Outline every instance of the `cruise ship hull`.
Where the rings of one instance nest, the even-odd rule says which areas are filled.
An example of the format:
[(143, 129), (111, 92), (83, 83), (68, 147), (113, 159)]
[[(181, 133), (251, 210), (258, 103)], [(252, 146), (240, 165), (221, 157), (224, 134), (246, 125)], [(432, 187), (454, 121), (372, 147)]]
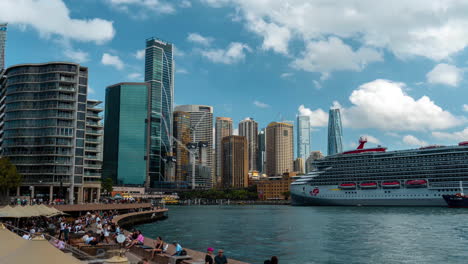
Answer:
[(293, 185), (291, 191), (292, 205), (305, 206), (441, 206), (448, 206), (442, 197), (443, 194), (453, 194), (457, 192), (456, 188), (446, 190), (422, 188), (409, 188), (387, 189), (375, 189), (371, 190), (367, 189), (342, 190), (334, 186), (324, 186), (314, 187), (310, 185)]

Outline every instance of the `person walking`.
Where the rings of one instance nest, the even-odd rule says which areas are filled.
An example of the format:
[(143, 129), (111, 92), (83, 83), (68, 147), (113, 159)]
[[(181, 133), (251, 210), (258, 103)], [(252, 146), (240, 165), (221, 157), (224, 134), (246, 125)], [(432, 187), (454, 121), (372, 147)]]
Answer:
[(214, 249), (210, 247), (210, 248), (207, 249), (207, 253), (205, 257), (205, 264), (214, 264), (213, 253)]
[(221, 250), (218, 250), (218, 255), (214, 258), (215, 262), (215, 264), (228, 264), (227, 258), (224, 254), (224, 253), (223, 249), (219, 249)]

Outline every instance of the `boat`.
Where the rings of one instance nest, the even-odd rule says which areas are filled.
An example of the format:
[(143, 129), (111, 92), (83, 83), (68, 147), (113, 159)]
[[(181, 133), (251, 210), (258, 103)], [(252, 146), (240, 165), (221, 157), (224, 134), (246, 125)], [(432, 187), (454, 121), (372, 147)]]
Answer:
[(296, 179), (291, 185), (291, 197), (293, 205), (379, 206), (448, 206), (442, 195), (454, 195), (460, 191), (458, 187), (460, 180), (463, 186), (468, 186), (468, 140), (452, 146), (433, 145), (428, 147), (413, 149), (390, 151), (381, 146), (366, 148), (367, 138), (360, 137), (358, 149), (346, 151), (325, 157), (314, 161), (314, 170)]
[(459, 187), (461, 192), (454, 195), (443, 195), (443, 198), (447, 204), (449, 208), (468, 208), (468, 196), (464, 195), (463, 190), (463, 186), (462, 182), (460, 182)]
[(400, 188), (400, 182), (398, 181), (385, 181), (381, 183), (382, 188)]
[(359, 185), (361, 189), (376, 189), (378, 186), (379, 185), (375, 182), (362, 182), (364, 183), (360, 183), (360, 185)]
[(414, 188), (425, 187), (427, 185), (427, 181), (425, 180), (409, 180), (407, 181), (406, 181), (405, 185), (409, 188)]
[(354, 183), (343, 183), (338, 186), (342, 189), (356, 189), (356, 184)]

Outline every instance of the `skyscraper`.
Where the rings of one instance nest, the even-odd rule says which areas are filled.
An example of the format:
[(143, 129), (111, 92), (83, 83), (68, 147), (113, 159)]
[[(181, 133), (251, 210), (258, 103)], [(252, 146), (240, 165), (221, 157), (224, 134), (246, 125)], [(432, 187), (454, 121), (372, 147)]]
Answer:
[(147, 162), (146, 162), (148, 138), (148, 129), (146, 121), (148, 118), (148, 103), (149, 83), (119, 83), (106, 88), (106, 92), (104, 142), (103, 178), (111, 178), (116, 185), (145, 186), (147, 178)]
[(265, 171), (266, 153), (266, 134), (265, 129), (262, 129), (259, 133), (257, 139), (257, 146), (258, 144), (257, 151), (257, 169), (260, 173), (264, 173)]
[(305, 172), (305, 160), (299, 157), (294, 160), (294, 172), (298, 173), (299, 174), (304, 174)]
[(293, 172), (293, 164), (294, 156), (293, 147), (294, 143), (293, 134), (293, 125), (287, 123), (281, 122), (272, 122), (267, 126), (266, 131), (266, 174), (269, 176), (277, 176), (287, 172)]
[(155, 187), (159, 186), (167, 180), (166, 174), (165, 157), (172, 155), (172, 142), (171, 138), (173, 126), (173, 116), (174, 74), (173, 45), (155, 38), (150, 38), (146, 40), (145, 59), (145, 82), (150, 83), (149, 100), (150, 117), (148, 119), (149, 129), (149, 154), (147, 158), (148, 168), (147, 180), (146, 182), (147, 186)]
[(0, 24), (0, 71), (5, 68), (5, 49), (6, 45), (7, 29), (7, 25), (6, 23), (4, 24)]
[(328, 155), (332, 155), (343, 152), (342, 151), (342, 127), (340, 109), (336, 108), (329, 110), (328, 134), (328, 152), (327, 150)]
[(215, 138), (216, 142), (215, 144), (216, 166), (216, 183), (217, 185), (221, 183), (222, 170), (221, 163), (222, 156), (221, 147), (221, 142), (224, 137), (231, 136), (233, 131), (232, 126), (232, 119), (228, 117), (216, 117), (215, 130)]
[(246, 118), (239, 123), (239, 136), (243, 136), (246, 138), (248, 146), (249, 166), (248, 165), (249, 171), (256, 171), (257, 169), (257, 149), (258, 123), (251, 118)]
[(179, 184), (183, 182), (187, 183), (191, 182), (190, 174), (191, 170), (190, 161), (190, 155), (186, 148), (181, 145), (187, 146), (187, 144), (191, 142), (190, 121), (190, 113), (186, 112), (178, 111), (174, 111), (174, 129), (173, 127), (174, 134), (173, 136), (177, 139), (178, 143), (174, 145), (176, 159), (175, 172), (175, 182), (179, 183)]
[(221, 164), (222, 170), (222, 184), (224, 188), (244, 188), (248, 186), (248, 145), (245, 137), (241, 136), (236, 136), (232, 135), (223, 138), (221, 144), (222, 160)]
[(316, 160), (321, 159), (324, 157), (322, 153), (319, 151), (312, 151), (306, 161), (305, 164), (306, 173), (308, 173), (314, 170), (315, 169), (314, 162)]
[(22, 185), (17, 191), (18, 195), (28, 195), (32, 198), (41, 197), (52, 200), (58, 198), (66, 199), (71, 203), (99, 200), (100, 190), (100, 144), (102, 136), (101, 118), (98, 114), (100, 101), (87, 100), (87, 89), (88, 69), (75, 63), (65, 62), (53, 62), (37, 64), (20, 64), (8, 68), (0, 88), (0, 109), (4, 110), (0, 139), (2, 150), (2, 156), (9, 158), (12, 163), (16, 165), (18, 172), (23, 175)]
[(302, 158), (303, 160), (307, 159), (308, 156), (310, 151), (310, 117), (308, 116), (298, 116), (297, 119), (297, 156), (298, 158)]
[(211, 188), (214, 181), (214, 176), (213, 143), (213, 107), (202, 105), (180, 105), (175, 107), (175, 111), (180, 111), (189, 113), (190, 115), (191, 142), (198, 143), (203, 142), (208, 146), (199, 148), (197, 167), (195, 174), (195, 188)]

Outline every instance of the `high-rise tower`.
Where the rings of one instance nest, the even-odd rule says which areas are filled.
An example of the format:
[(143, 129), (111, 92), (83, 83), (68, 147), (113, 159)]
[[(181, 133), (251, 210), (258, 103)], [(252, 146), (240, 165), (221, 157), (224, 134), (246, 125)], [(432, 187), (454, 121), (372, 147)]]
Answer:
[(146, 40), (145, 59), (145, 82), (150, 83), (149, 102), (149, 116), (148, 120), (149, 128), (149, 139), (147, 159), (147, 187), (156, 187), (167, 181), (166, 170), (165, 157), (173, 155), (172, 150), (172, 140), (171, 140), (173, 125), (174, 74), (173, 45), (156, 38), (150, 38)]
[(310, 117), (308, 116), (298, 116), (297, 119), (297, 157), (302, 159), (303, 160), (307, 159), (308, 156), (310, 152)]
[(266, 131), (266, 174), (269, 176), (277, 176), (287, 172), (293, 172), (293, 161), (294, 157), (293, 148), (294, 141), (293, 136), (293, 125), (288, 123), (280, 122), (272, 122), (267, 126)]
[(5, 68), (5, 51), (6, 43), (7, 29), (7, 25), (6, 23), (4, 24), (0, 24), (0, 71)]
[(248, 186), (248, 145), (245, 137), (241, 136), (233, 136), (224, 137), (221, 142), (222, 162), (221, 160), (222, 174), (222, 186), (225, 188), (244, 188)]
[(258, 123), (251, 118), (246, 118), (239, 123), (239, 136), (243, 136), (246, 138), (248, 146), (249, 165), (248, 167), (249, 171), (253, 171), (257, 170), (257, 149)]
[(211, 188), (214, 180), (214, 176), (213, 143), (213, 107), (202, 105), (180, 105), (175, 107), (175, 111), (179, 111), (189, 113), (191, 134), (190, 137), (190, 142), (197, 143), (199, 147), (198, 158), (196, 163), (195, 180), (195, 188), (205, 189), (207, 188)]
[(174, 125), (173, 129), (174, 136), (178, 141), (179, 143), (174, 145), (174, 150), (176, 158), (175, 171), (175, 181), (176, 183), (185, 185), (191, 181), (190, 174), (191, 170), (190, 161), (190, 154), (184, 146), (186, 146), (192, 141), (190, 126), (190, 113), (186, 112), (178, 111), (174, 111)]
[(328, 133), (328, 155), (332, 155), (343, 152), (342, 151), (342, 126), (340, 109), (336, 108), (332, 109), (331, 108), (329, 112)]
[(222, 171), (221, 161), (222, 157), (221, 146), (221, 142), (224, 137), (231, 136), (233, 131), (232, 126), (232, 119), (228, 117), (216, 117), (215, 130), (215, 139), (216, 141), (215, 145), (216, 165), (216, 182), (218, 186), (221, 183)]
[(265, 129), (262, 129), (259, 133), (257, 139), (257, 169), (260, 173), (264, 173), (265, 171), (266, 151), (266, 134)]

